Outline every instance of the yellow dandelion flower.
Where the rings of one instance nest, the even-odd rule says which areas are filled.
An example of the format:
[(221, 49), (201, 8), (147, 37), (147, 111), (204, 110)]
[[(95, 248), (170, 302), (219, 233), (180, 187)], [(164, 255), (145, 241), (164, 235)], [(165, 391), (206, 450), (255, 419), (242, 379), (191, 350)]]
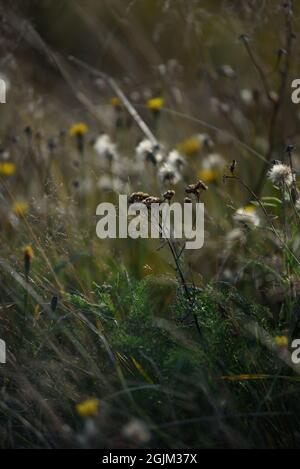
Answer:
[(156, 112), (160, 111), (163, 107), (165, 102), (163, 98), (156, 97), (158, 98), (153, 98), (148, 100), (146, 105), (148, 106), (146, 107), (152, 111)]
[(287, 347), (288, 345), (288, 337), (284, 335), (282, 336), (276, 336), (274, 339), (275, 344), (280, 347)]
[(15, 215), (20, 217), (25, 216), (29, 209), (29, 206), (27, 202), (23, 201), (18, 201), (20, 202), (14, 202), (13, 206), (12, 207), (12, 211)]
[(100, 401), (96, 398), (90, 398), (76, 405), (76, 412), (82, 417), (92, 417), (96, 415), (97, 415), (99, 407)]
[(70, 129), (69, 132), (71, 136), (82, 136), (88, 132), (88, 127), (86, 124), (82, 123), (77, 123), (70, 127)]
[(199, 139), (195, 137), (191, 137), (180, 143), (179, 142), (178, 148), (177, 146), (179, 152), (183, 153), (188, 156), (192, 156), (199, 152), (202, 148), (203, 146), (203, 142)]
[(14, 163), (8, 162), (2, 162), (4, 163), (0, 163), (0, 175), (7, 176), (11, 176), (15, 174), (16, 170), (16, 166)]
[(34, 256), (34, 252), (32, 247), (29, 245), (28, 245), (24, 248), (23, 253), (24, 251), (24, 258), (29, 260), (30, 261), (32, 260)]
[(31, 263), (34, 256), (34, 253), (32, 247), (29, 245), (25, 247), (23, 251), (24, 257), (24, 270), (26, 279), (28, 282), (28, 278), (30, 271), (31, 267)]
[(218, 179), (219, 175), (219, 174), (217, 171), (208, 169), (203, 169), (198, 172), (198, 178), (202, 180), (202, 181), (206, 183), (210, 183), (215, 181)]
[(112, 97), (110, 101), (110, 104), (114, 107), (120, 107), (122, 103), (119, 97), (115, 96), (116, 97)]
[(250, 214), (255, 212), (256, 210), (255, 206), (251, 205), (248, 205), (243, 208), (243, 209), (245, 213), (250, 213)]

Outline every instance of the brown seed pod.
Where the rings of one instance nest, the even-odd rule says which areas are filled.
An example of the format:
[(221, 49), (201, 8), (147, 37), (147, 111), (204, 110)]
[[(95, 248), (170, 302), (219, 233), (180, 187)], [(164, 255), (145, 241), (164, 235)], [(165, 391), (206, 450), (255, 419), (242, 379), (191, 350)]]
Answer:
[(149, 195), (149, 194), (142, 192), (134, 192), (129, 196), (128, 201), (130, 204), (135, 203), (141, 202), (150, 196)]
[(163, 194), (163, 198), (166, 200), (171, 200), (175, 195), (175, 191), (173, 190), (169, 190), (167, 191)]
[(150, 196), (145, 199), (144, 199), (142, 203), (144, 203), (148, 208), (151, 207), (152, 204), (159, 204), (163, 202), (163, 200), (161, 198), (153, 196)]

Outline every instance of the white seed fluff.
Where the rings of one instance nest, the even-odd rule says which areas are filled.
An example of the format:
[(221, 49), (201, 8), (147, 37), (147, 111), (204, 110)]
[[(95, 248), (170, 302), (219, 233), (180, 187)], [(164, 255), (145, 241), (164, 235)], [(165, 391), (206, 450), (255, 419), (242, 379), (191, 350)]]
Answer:
[(291, 170), (290, 167), (284, 164), (274, 164), (272, 168), (269, 170), (268, 175), (269, 180), (275, 185), (280, 186), (282, 185), (291, 186), (293, 182), (293, 175)]

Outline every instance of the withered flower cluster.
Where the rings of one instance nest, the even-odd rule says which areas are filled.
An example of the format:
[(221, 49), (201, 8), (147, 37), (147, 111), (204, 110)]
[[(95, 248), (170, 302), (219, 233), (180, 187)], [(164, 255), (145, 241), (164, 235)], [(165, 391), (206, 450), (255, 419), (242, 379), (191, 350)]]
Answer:
[[(209, 189), (208, 188), (208, 187), (203, 181), (199, 180), (196, 183), (188, 185), (185, 190), (186, 193), (194, 195), (197, 199), (199, 201), (201, 193)], [(187, 199), (186, 202), (188, 202)]]

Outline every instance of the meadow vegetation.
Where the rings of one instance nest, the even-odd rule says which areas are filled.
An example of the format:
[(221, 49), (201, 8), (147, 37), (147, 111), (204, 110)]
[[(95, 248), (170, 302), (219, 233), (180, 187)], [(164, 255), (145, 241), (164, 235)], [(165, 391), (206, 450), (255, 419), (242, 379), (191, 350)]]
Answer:
[[(0, 104), (0, 336), (7, 344), (7, 363), (0, 365), (0, 448), (294, 448), (300, 446), (299, 365), (291, 359), (293, 341), (300, 338), (300, 240), (299, 145), (300, 107), (291, 102), (291, 82), (298, 75), (300, 55), (297, 37), (300, 11), (295, 1), (222, 1), (178, 0), (40, 1), (21, 1), (9, 8), (1, 1), (0, 71), (7, 84), (7, 104)], [(205, 243), (201, 250), (185, 250), (185, 240), (126, 239), (98, 240), (96, 208), (100, 202), (117, 203), (119, 193), (144, 201), (147, 207), (158, 200), (205, 203)]]

